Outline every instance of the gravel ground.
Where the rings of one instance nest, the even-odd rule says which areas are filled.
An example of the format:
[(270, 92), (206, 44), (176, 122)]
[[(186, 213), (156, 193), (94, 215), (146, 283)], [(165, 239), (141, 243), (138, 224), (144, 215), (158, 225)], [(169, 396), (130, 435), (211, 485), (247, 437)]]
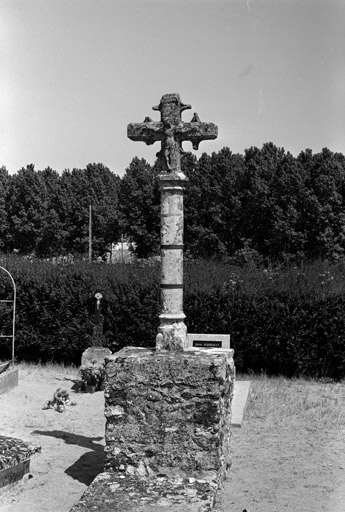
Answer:
[[(345, 507), (345, 405), (345, 386), (302, 382), (282, 381), (281, 385), (287, 389), (280, 396), (268, 381), (253, 380), (250, 397), (242, 428), (233, 430), (233, 460), (232, 469), (217, 506), (218, 512), (297, 512), (345, 512)], [(0, 407), (2, 412), (1, 433), (40, 445), (43, 451), (32, 458), (30, 475), (22, 481), (0, 491), (0, 512), (68, 512), (97, 474), (102, 471), (104, 459), (104, 399), (102, 391), (91, 394), (76, 392), (77, 370), (25, 366), (20, 368), (19, 386), (0, 396)], [(42, 409), (44, 402), (52, 397), (57, 388), (66, 389), (75, 405), (68, 407), (65, 413)]]

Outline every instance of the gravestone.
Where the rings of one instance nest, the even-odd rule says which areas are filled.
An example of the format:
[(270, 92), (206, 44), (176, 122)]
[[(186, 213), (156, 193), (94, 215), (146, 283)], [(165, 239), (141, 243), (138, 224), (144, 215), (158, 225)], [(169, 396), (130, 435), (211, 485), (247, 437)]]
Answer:
[(188, 333), (186, 343), (186, 349), (197, 348), (210, 349), (215, 348), (230, 349), (230, 335), (218, 334), (200, 334)]

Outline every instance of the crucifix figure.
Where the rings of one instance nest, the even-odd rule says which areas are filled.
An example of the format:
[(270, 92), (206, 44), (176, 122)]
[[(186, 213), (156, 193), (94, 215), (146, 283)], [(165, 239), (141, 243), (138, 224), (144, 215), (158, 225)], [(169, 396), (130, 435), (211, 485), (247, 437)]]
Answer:
[(181, 113), (187, 109), (191, 109), (190, 105), (183, 104), (178, 93), (162, 95), (160, 104), (152, 108), (161, 112), (161, 120), (157, 122), (146, 116), (143, 123), (129, 124), (127, 128), (128, 137), (134, 141), (144, 141), (148, 146), (157, 141), (161, 141), (161, 151), (156, 155), (162, 162), (163, 172), (159, 175), (161, 194), (161, 281), (162, 310), (156, 343), (156, 350), (183, 351), (186, 345), (187, 329), (184, 322), (185, 316), (183, 312), (183, 188), (187, 179), (181, 170), (181, 157), (186, 154), (182, 148), (182, 141), (191, 141), (194, 149), (198, 149), (199, 143), (203, 140), (216, 139), (218, 130), (215, 124), (201, 122), (196, 112), (190, 122), (182, 122)]
[(212, 123), (205, 123), (200, 121), (198, 114), (195, 113), (190, 122), (183, 122), (181, 118), (181, 113), (187, 109), (191, 109), (190, 105), (181, 103), (180, 94), (167, 94), (162, 97), (159, 105), (153, 107), (153, 110), (160, 111), (161, 115), (161, 122), (153, 121), (150, 117), (146, 117), (143, 123), (133, 123), (128, 125), (128, 137), (134, 141), (142, 141), (149, 145), (161, 140), (162, 150), (157, 154), (165, 163), (165, 171), (175, 174), (181, 172), (181, 158), (185, 153), (182, 148), (182, 141), (192, 141), (193, 149), (197, 150), (199, 145), (202, 140), (208, 140), (217, 138), (217, 126)]

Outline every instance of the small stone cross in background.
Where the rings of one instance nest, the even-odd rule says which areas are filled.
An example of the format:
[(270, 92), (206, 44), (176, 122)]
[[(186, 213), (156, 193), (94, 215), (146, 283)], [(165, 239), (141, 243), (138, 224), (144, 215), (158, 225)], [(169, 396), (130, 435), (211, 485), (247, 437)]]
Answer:
[(101, 303), (105, 295), (100, 291), (96, 291), (94, 295), (95, 301), (95, 307), (94, 322), (95, 324), (93, 330), (93, 336), (92, 341), (93, 346), (100, 347), (102, 346), (103, 336), (103, 324), (104, 318), (101, 312)]
[(156, 342), (156, 350), (163, 350), (182, 351), (186, 348), (187, 329), (184, 322), (185, 316), (183, 312), (183, 188), (187, 179), (181, 170), (181, 157), (186, 154), (182, 148), (182, 141), (191, 141), (194, 149), (198, 149), (199, 143), (203, 140), (211, 140), (217, 137), (218, 130), (216, 124), (200, 122), (199, 115), (195, 113), (190, 122), (182, 122), (181, 115), (183, 111), (192, 107), (183, 103), (178, 93), (163, 95), (159, 105), (152, 108), (161, 112), (161, 120), (157, 122), (146, 116), (143, 123), (129, 124), (127, 130), (128, 137), (134, 141), (142, 141), (149, 145), (161, 140), (161, 150), (157, 155), (161, 160), (163, 171), (159, 176), (161, 193), (161, 279), (162, 309)]

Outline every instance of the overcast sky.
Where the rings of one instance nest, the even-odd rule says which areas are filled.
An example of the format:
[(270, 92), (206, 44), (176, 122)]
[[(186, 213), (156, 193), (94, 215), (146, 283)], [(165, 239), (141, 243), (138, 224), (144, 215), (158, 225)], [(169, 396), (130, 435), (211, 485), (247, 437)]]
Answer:
[[(101, 162), (121, 176), (135, 155), (153, 163), (160, 143), (150, 146), (127, 139), (127, 123), (142, 122), (147, 115), (158, 121), (160, 113), (151, 111), (164, 93), (179, 92), (183, 102), (192, 104), (192, 109), (183, 113), (183, 119), (189, 121), (196, 111), (202, 120), (218, 124), (218, 140), (202, 142), (196, 154), (217, 152), (226, 145), (235, 153), (270, 141), (296, 155), (307, 147), (318, 153), (324, 146), (334, 151), (345, 153), (345, 0), (0, 0), (0, 163), (12, 173), (32, 162), (37, 170), (51, 167), (61, 173), (66, 168), (83, 168), (90, 162)], [(191, 150), (191, 143), (185, 141), (184, 150)]]

